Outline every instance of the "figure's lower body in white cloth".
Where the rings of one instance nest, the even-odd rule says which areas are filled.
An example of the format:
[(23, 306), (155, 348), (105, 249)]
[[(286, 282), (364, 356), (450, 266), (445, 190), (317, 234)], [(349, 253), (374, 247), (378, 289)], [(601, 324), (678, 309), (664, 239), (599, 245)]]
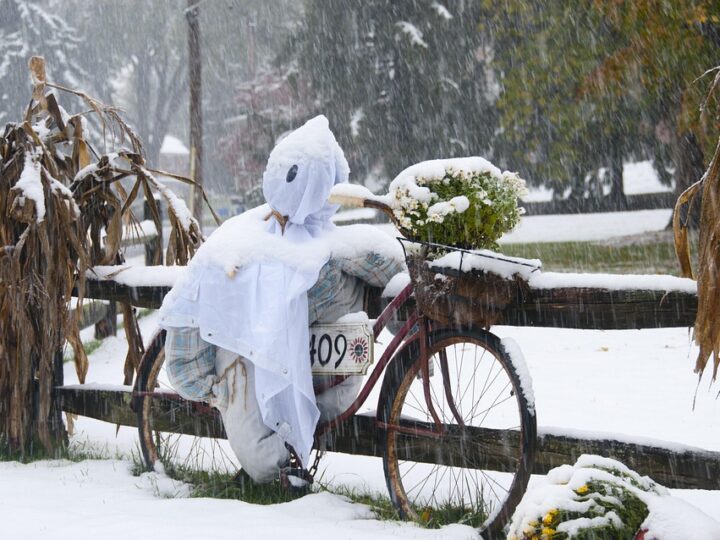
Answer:
[[(264, 483), (277, 479), (279, 471), (288, 466), (290, 461), (290, 452), (284, 442), (282, 434), (274, 431), (264, 424), (255, 393), (254, 367), (252, 363), (226, 350), (219, 349), (216, 356), (216, 369), (218, 374), (224, 374), (223, 379), (229, 387), (227, 407), (218, 406), (231, 448), (238, 458), (243, 468), (255, 482)], [(347, 409), (354, 400), (358, 392), (362, 377), (350, 377), (341, 383), (316, 396), (321, 415), (320, 422), (330, 419)]]
[[(246, 473), (259, 484), (277, 479), (280, 472), (289, 466), (291, 457), (282, 430), (276, 431), (264, 424), (256, 395), (255, 374), (257, 367), (237, 354), (201, 341), (197, 328), (169, 328), (166, 343), (166, 363), (171, 384), (186, 399), (207, 401), (220, 411), (229, 443)], [(393, 275), (403, 270), (402, 262), (369, 253), (363, 256), (351, 259), (332, 259), (322, 268), (317, 284), (308, 291), (309, 323), (331, 323), (350, 313), (362, 311), (366, 283), (376, 287), (384, 287)], [(314, 385), (328, 389), (315, 396), (321, 422), (334, 418), (350, 406), (358, 394), (362, 381), (362, 376), (353, 376), (334, 386), (329, 384), (331, 377), (314, 377)]]

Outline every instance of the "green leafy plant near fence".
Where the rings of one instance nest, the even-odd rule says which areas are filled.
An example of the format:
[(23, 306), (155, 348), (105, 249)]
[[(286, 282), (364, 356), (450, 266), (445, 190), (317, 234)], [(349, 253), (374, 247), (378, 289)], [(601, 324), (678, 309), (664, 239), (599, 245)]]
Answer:
[(649, 513), (648, 500), (653, 497), (668, 496), (667, 490), (647, 477), (642, 477), (618, 461), (597, 456), (585, 455), (579, 458), (575, 465), (564, 465), (549, 472), (546, 484), (531, 487), (516, 510), (509, 527), (508, 540), (633, 540)]

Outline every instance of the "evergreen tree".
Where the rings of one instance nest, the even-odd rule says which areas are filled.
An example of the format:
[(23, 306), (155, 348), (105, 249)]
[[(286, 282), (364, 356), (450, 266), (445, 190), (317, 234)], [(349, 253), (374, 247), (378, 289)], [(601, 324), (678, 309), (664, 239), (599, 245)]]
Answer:
[(624, 40), (611, 43), (598, 67), (586, 80), (589, 95), (602, 99), (609, 95), (627, 94), (642, 107), (648, 121), (652, 142), (659, 155), (664, 155), (674, 170), (677, 189), (681, 191), (702, 177), (705, 168), (704, 157), (715, 147), (718, 131), (718, 118), (700, 116), (700, 111), (705, 100), (707, 83), (700, 77), (709, 69), (717, 66), (720, 47), (720, 4), (715, 0), (690, 0), (682, 2), (661, 2), (657, 0), (621, 0), (611, 3), (592, 0), (592, 9), (610, 25)]
[(410, 164), (427, 159), (489, 153), (491, 139), (496, 124), (492, 106), (493, 92), (487, 77), (486, 64), (490, 49), (485, 35), (477, 29), (482, 13), (476, 3), (453, 3), (447, 7), (436, 1), (420, 0), (397, 2), (382, 0), (349, 3), (338, 0), (311, 0), (306, 3), (305, 22), (295, 44), (301, 75), (308, 78), (316, 110), (327, 115), (349, 159), (357, 179), (374, 170), (387, 180)]
[[(718, 43), (719, 6), (707, 0), (678, 3), (648, 0), (609, 2), (586, 0), (578, 4), (547, 3), (531, 4), (524, 0), (509, 0), (491, 11), (488, 27), (495, 39), (495, 68), (502, 81), (503, 92), (498, 104), (502, 113), (502, 133), (499, 146), (509, 162), (522, 164), (523, 172), (532, 182), (555, 186), (557, 196), (570, 187), (578, 200), (593, 195), (585, 178), (597, 176), (601, 167), (610, 171), (612, 204), (622, 206), (622, 161), (632, 159), (652, 159), (661, 179), (670, 182), (669, 170), (674, 170), (678, 187), (697, 180), (702, 173), (702, 141), (707, 140), (707, 125), (701, 125), (698, 112), (704, 88), (692, 82), (715, 62)], [(603, 193), (603, 185), (595, 189), (596, 195)]]
[[(502, 82), (502, 92), (498, 104), (502, 117), (502, 133), (498, 143), (499, 152), (533, 183), (554, 187), (557, 194), (563, 194), (568, 188), (580, 207), (586, 206), (588, 201), (599, 205), (609, 188), (613, 205), (621, 208), (624, 204), (622, 177), (623, 158), (643, 153), (643, 138), (640, 133), (641, 109), (624, 94), (608, 94), (601, 99), (591, 98), (584, 89), (584, 78), (595, 69), (610, 45), (622, 39), (587, 5), (573, 5), (557, 3), (528, 5), (525, 1), (512, 1), (493, 11), (488, 26), (495, 39), (494, 66)], [(600, 169), (606, 169), (604, 177), (599, 176)]]
[(87, 73), (76, 58), (76, 52), (83, 42), (77, 31), (60, 16), (50, 13), (38, 3), (26, 0), (0, 0), (0, 79), (2, 83), (0, 90), (0, 125), (20, 119), (30, 101), (31, 86), (28, 65), (29, 57), (36, 55), (44, 56), (47, 61), (48, 78), (58, 84), (74, 86), (78, 81), (87, 78)]

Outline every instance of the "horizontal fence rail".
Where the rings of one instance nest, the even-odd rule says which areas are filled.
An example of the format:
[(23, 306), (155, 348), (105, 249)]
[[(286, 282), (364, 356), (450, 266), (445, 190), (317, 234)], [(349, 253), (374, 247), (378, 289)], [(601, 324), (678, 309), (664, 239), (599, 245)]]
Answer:
[[(544, 434), (539, 435), (533, 470), (533, 474), (545, 474), (553, 468), (563, 464), (574, 463), (581, 454), (595, 454), (619, 460), (640, 474), (649, 476), (668, 488), (720, 490), (720, 453), (680, 445), (640, 444), (608, 438), (598, 438), (595, 434), (573, 431), (572, 435)], [(78, 385), (58, 388), (63, 410), (69, 412), (124, 426), (137, 427), (137, 416), (131, 408), (132, 390), (126, 389), (94, 388)], [(152, 411), (154, 426), (157, 430), (205, 437), (226, 438), (219, 414), (208, 414), (206, 406), (181, 400), (178, 395), (167, 393), (153, 398)], [(382, 457), (383, 451), (378, 439), (379, 429), (374, 416), (356, 415), (332, 432), (326, 450), (335, 452), (375, 457)], [(504, 472), (514, 472), (516, 464), (514, 456), (508, 455), (507, 448), (516, 446), (518, 431), (470, 427), (463, 435), (473, 437), (482, 448), (482, 455), (472, 456), (473, 464), (479, 468)], [(398, 447), (399, 458), (423, 462), (462, 467), (467, 461), (462, 448), (451, 448), (439, 441), (423, 436), (424, 451), (418, 452), (418, 445), (413, 445), (413, 455), (406, 454), (404, 444)], [(431, 424), (420, 422), (408, 422), (408, 427), (431, 429)], [(452, 437), (458, 426), (446, 426)]]

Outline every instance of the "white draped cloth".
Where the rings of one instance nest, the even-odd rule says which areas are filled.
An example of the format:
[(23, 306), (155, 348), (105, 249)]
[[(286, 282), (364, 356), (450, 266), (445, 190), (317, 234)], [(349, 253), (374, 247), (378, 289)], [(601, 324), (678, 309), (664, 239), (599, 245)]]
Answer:
[(268, 203), (227, 221), (211, 235), (189, 264), (187, 273), (167, 295), (160, 312), (161, 327), (198, 327), (203, 340), (233, 352), (252, 362), (255, 368), (255, 390), (263, 422), (293, 448), (305, 465), (307, 462), (319, 413), (315, 400), (310, 367), (307, 292), (317, 280), (319, 272), (330, 256), (331, 247), (325, 238), (333, 228), (330, 219), (338, 208), (326, 202), (332, 185), (348, 180), (349, 169), (343, 153), (329, 128), (325, 116), (317, 116), (279, 142), (270, 155), (263, 179), (263, 192)]

